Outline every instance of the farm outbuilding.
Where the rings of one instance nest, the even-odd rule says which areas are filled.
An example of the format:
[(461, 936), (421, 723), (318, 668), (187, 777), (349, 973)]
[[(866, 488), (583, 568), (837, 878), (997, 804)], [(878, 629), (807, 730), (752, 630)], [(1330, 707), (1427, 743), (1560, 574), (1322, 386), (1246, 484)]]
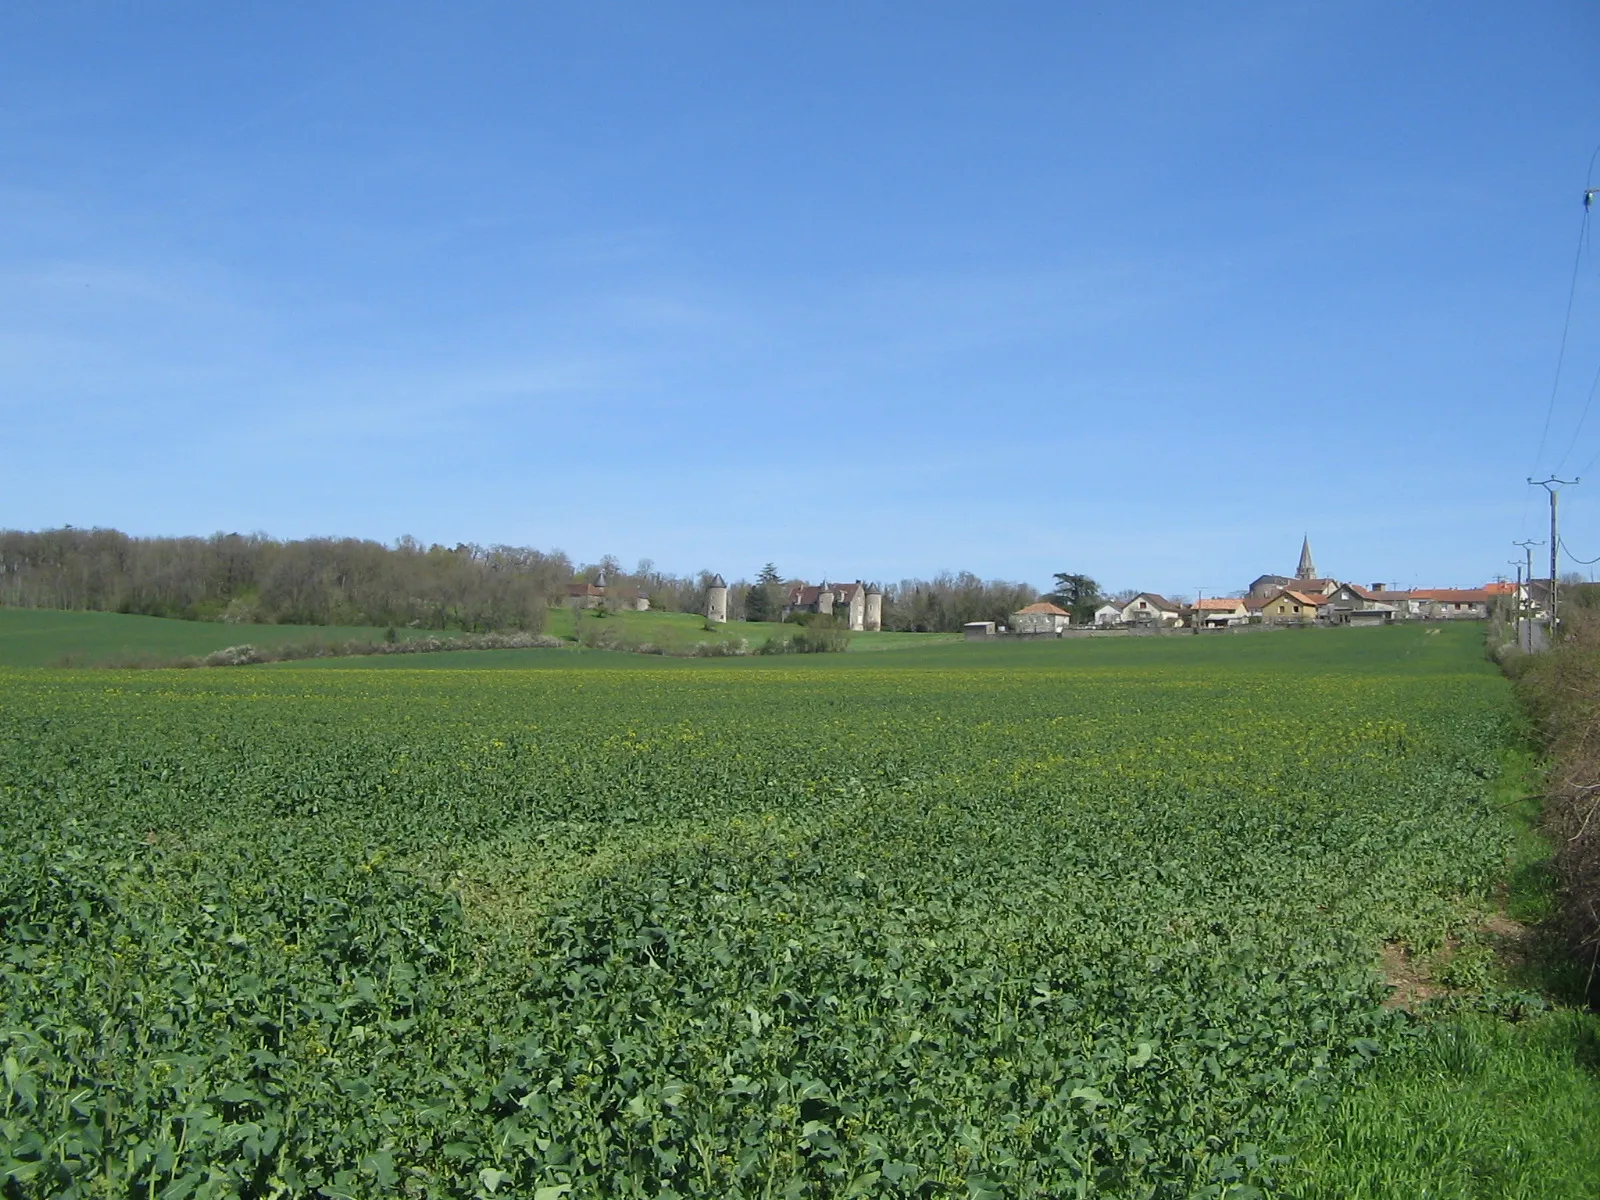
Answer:
[(1366, 607), (1350, 609), (1333, 608), (1329, 614), (1329, 619), (1332, 623), (1358, 627), (1392, 624), (1397, 613), (1394, 606), (1381, 603), (1376, 603)]

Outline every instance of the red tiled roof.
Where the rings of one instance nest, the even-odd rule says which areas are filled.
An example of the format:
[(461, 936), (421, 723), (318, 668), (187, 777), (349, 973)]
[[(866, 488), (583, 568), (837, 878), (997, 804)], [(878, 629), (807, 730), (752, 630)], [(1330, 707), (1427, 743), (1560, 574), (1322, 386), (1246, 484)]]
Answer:
[(1327, 597), (1320, 594), (1316, 595), (1308, 595), (1292, 589), (1283, 589), (1266, 599), (1263, 603), (1263, 607), (1285, 596), (1295, 603), (1315, 608), (1327, 602)]
[(1410, 599), (1452, 603), (1487, 603), (1493, 600), (1495, 594), (1485, 589), (1417, 589), (1409, 593)]
[(1019, 610), (1019, 614), (1042, 614), (1064, 616), (1070, 617), (1070, 613), (1050, 603), (1041, 601), (1027, 606)]

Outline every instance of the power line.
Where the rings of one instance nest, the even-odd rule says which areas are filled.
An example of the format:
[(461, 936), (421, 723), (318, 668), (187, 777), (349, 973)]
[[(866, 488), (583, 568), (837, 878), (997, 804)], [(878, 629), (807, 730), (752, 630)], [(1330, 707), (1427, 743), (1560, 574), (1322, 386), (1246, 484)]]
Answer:
[(1587, 235), (1589, 216), (1596, 190), (1586, 188), (1571, 276), (1562, 332), (1559, 344), (1556, 368), (1538, 449), (1534, 465), (1535, 470), (1542, 459), (1558, 393), (1563, 369), (1575, 296)]
[(1596, 453), (1579, 473), (1580, 478), (1588, 473), (1589, 469), (1594, 466), (1596, 462), (1600, 462), (1600, 451), (1597, 451)]
[(1561, 545), (1561, 550), (1566, 553), (1570, 561), (1579, 565), (1593, 565), (1600, 562), (1600, 556), (1590, 559), (1583, 559), (1573, 555), (1563, 538)]
[(1600, 388), (1600, 368), (1597, 368), (1595, 376), (1590, 388), (1578, 422), (1567, 448), (1557, 465), (1556, 470), (1560, 470), (1576, 445), (1597, 392)]

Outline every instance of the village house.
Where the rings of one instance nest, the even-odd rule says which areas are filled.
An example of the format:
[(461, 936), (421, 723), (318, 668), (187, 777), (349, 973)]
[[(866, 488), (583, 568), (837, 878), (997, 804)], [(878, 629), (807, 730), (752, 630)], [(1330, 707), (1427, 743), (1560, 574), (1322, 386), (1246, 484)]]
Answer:
[(1122, 606), (1112, 602), (1106, 602), (1096, 609), (1093, 616), (1093, 622), (1096, 626), (1105, 627), (1114, 627), (1122, 622)]
[(882, 629), (882, 591), (875, 585), (867, 585), (858, 581), (850, 584), (824, 583), (817, 586), (800, 584), (790, 587), (781, 613), (785, 617), (798, 613), (813, 613), (836, 618), (852, 631), (877, 631)]
[(1012, 615), (1012, 627), (1019, 636), (1058, 636), (1071, 625), (1071, 614), (1051, 603), (1041, 601), (1027, 606)]
[[(1336, 624), (1380, 624), (1392, 621), (1397, 612), (1396, 606), (1384, 601), (1383, 593), (1351, 583), (1340, 583), (1324, 597), (1320, 609), (1321, 618)], [(1355, 615), (1375, 612), (1377, 617)]]
[(1325, 598), (1321, 593), (1308, 594), (1292, 589), (1282, 589), (1263, 603), (1261, 613), (1264, 620), (1270, 623), (1279, 624), (1314, 621), (1318, 614), (1318, 610)]
[(1225, 628), (1229, 626), (1248, 623), (1251, 613), (1243, 598), (1210, 597), (1198, 599), (1190, 609), (1193, 619), (1203, 628)]
[(1418, 615), (1428, 620), (1486, 619), (1498, 596), (1487, 589), (1413, 589), (1408, 596)]
[(1139, 626), (1176, 626), (1182, 622), (1182, 606), (1162, 596), (1154, 593), (1139, 593), (1121, 607), (1121, 623)]

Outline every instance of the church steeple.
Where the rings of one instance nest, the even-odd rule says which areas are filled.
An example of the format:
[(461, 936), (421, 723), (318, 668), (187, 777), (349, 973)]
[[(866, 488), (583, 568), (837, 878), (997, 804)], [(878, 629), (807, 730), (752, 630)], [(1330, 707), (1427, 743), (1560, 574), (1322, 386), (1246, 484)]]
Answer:
[(1302, 549), (1296, 574), (1296, 578), (1302, 580), (1308, 580), (1317, 578), (1317, 572), (1309, 545), (1309, 539), (1307, 534), (1303, 541)]

